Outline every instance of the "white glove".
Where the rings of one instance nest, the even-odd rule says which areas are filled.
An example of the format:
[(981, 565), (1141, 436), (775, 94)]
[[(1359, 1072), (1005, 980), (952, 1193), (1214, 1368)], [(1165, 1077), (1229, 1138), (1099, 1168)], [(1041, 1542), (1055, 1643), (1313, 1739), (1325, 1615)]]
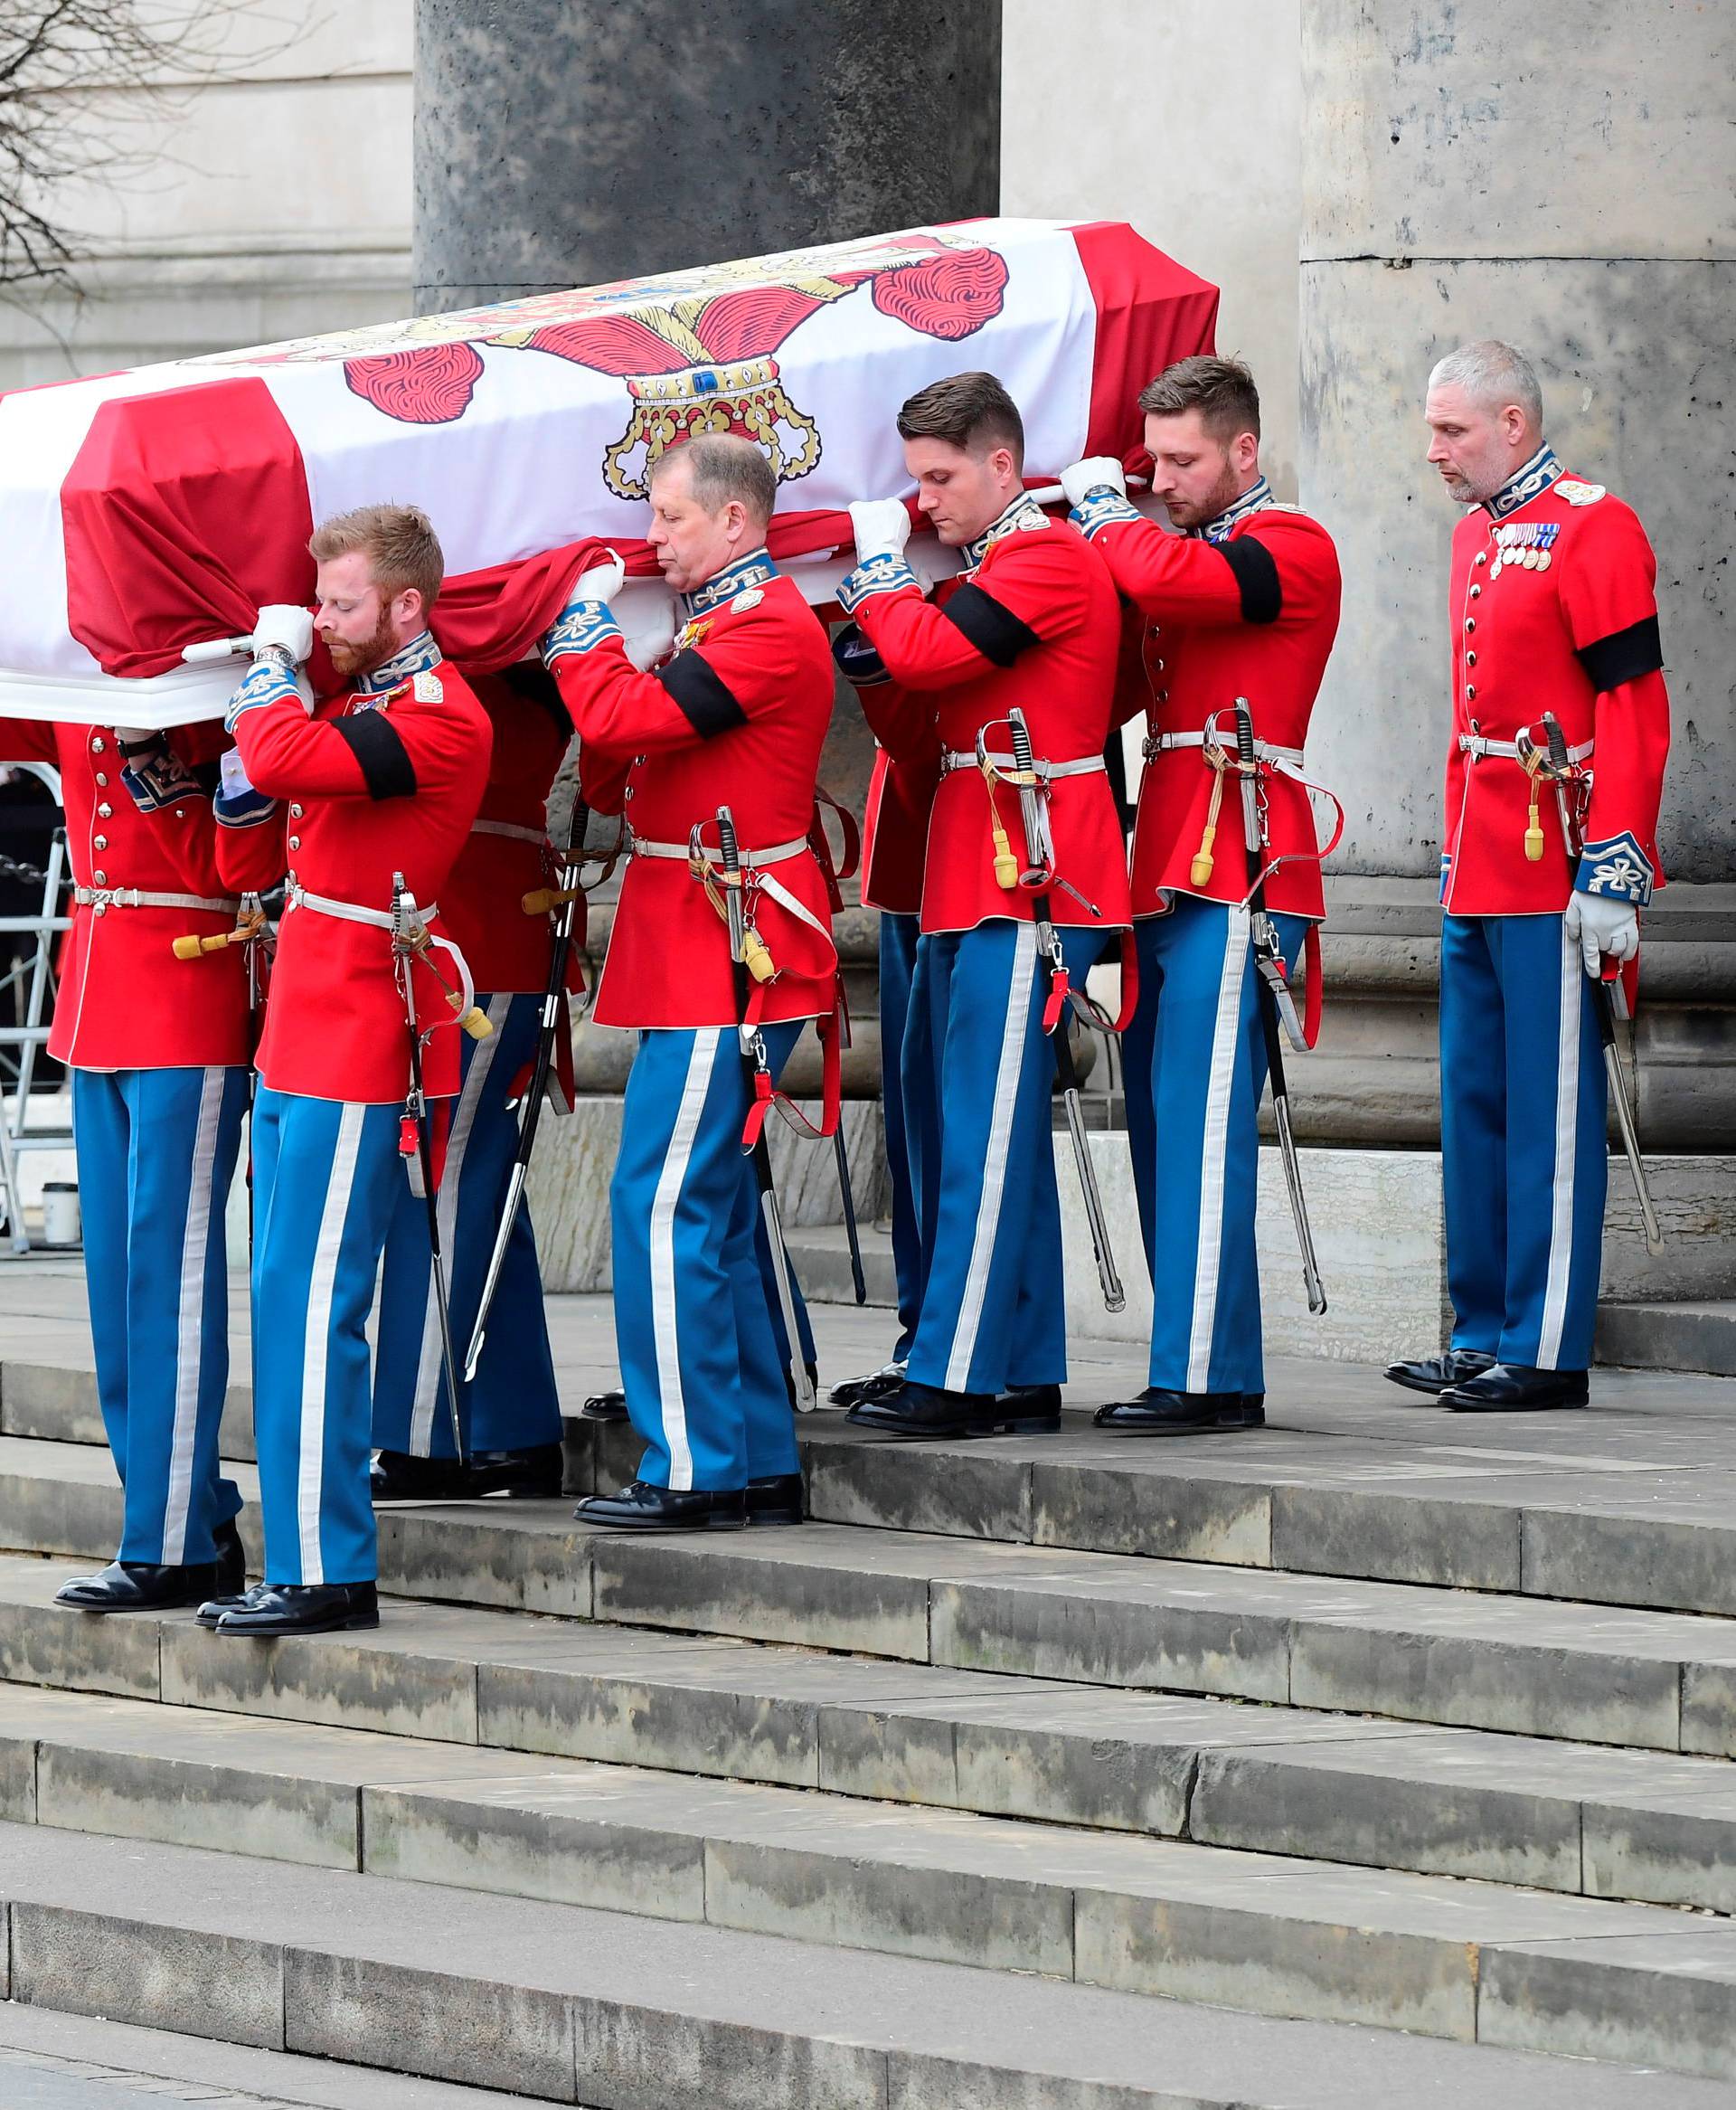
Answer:
[(581, 601), (598, 602), (607, 605), (621, 589), (626, 576), (624, 561), (611, 550), (606, 562), (593, 565), (577, 576), (568, 594), (568, 605)]
[(879, 556), (897, 557), (902, 554), (911, 528), (908, 509), (902, 500), (854, 501), (849, 506), (858, 561), (863, 563)]
[(1097, 457), (1084, 459), (1063, 469), (1059, 479), (1061, 489), (1071, 507), (1078, 509), (1091, 490), (1108, 487), (1125, 499), (1127, 496), (1126, 476), (1122, 462), (1113, 458)]
[(650, 670), (673, 649), (676, 628), (674, 601), (661, 596), (658, 601), (640, 608), (623, 625), (627, 655), (633, 667), (643, 672)]
[(310, 657), (314, 640), (313, 619), (310, 611), (303, 607), (275, 603), (259, 609), (250, 644), (256, 658), (267, 652), (286, 655), (288, 665), (300, 666)]
[(1600, 974), (1601, 955), (1624, 963), (1636, 956), (1639, 942), (1637, 910), (1632, 903), (1615, 897), (1595, 895), (1575, 889), (1565, 910), (1564, 925), (1567, 936), (1580, 944), (1586, 972), (1595, 978)]

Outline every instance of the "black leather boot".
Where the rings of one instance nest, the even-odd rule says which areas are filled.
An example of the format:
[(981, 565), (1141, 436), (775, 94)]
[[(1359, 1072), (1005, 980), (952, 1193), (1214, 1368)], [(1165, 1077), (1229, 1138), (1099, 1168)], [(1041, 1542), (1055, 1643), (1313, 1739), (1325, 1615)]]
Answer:
[(223, 1611), (215, 1622), (215, 1631), (221, 1634), (264, 1637), (377, 1628), (379, 1622), (376, 1583), (370, 1580), (352, 1583), (309, 1585), (261, 1584), (250, 1590), (237, 1604)]
[(1061, 1403), (1061, 1389), (1058, 1383), (1034, 1386), (1012, 1386), (998, 1396), (995, 1402), (996, 1415), (993, 1433), (1047, 1433), (1059, 1432)]
[(494, 1496), (525, 1500), (558, 1497), (561, 1491), (562, 1453), (561, 1443), (510, 1450), (475, 1452), (468, 1460), (469, 1493), (475, 1497)]
[(231, 1519), (218, 1527), (213, 1535), (216, 1555), (215, 1594), (221, 1595), (242, 1594), (246, 1586), (246, 1565), (245, 1549), (235, 1520)]
[(472, 1491), (467, 1469), (455, 1459), (425, 1457), (383, 1450), (376, 1453), (370, 1468), (370, 1494), (373, 1505), (441, 1501), (463, 1500)]
[(991, 1433), (999, 1407), (995, 1394), (948, 1391), (908, 1380), (895, 1391), (850, 1408), (845, 1418), (853, 1424), (908, 1440), (936, 1440), (974, 1436)]
[(70, 1581), (56, 1592), (55, 1603), (82, 1611), (100, 1613), (165, 1611), (194, 1605), (210, 1596), (218, 1586), (218, 1564), (214, 1562), (166, 1566), (116, 1561), (94, 1575)]
[(580, 1418), (601, 1423), (626, 1422), (628, 1418), (624, 1391), (616, 1389), (587, 1397), (580, 1407)]
[(747, 1522), (746, 1490), (675, 1490), (636, 1481), (614, 1495), (587, 1497), (574, 1509), (574, 1518), (582, 1523), (618, 1529), (658, 1532), (741, 1528)]
[(1231, 1393), (1193, 1393), (1149, 1386), (1133, 1400), (1109, 1404), (1098, 1409), (1093, 1418), (1096, 1426), (1129, 1433), (1159, 1434), (1239, 1430), (1264, 1425), (1263, 1396)]
[(1589, 1404), (1588, 1374), (1584, 1371), (1561, 1371), (1495, 1363), (1482, 1373), (1441, 1392), (1439, 1404), (1448, 1411), (1490, 1413), (1582, 1408)]
[(826, 1397), (832, 1405), (847, 1408), (888, 1396), (901, 1387), (905, 1381), (905, 1366), (899, 1362), (893, 1362), (863, 1377), (841, 1382), (831, 1388)]
[(747, 1521), (750, 1528), (801, 1524), (805, 1519), (803, 1475), (797, 1472), (786, 1475), (768, 1476), (750, 1481), (746, 1492)]
[(1414, 1361), (1394, 1362), (1387, 1367), (1383, 1375), (1396, 1385), (1432, 1397), (1491, 1368), (1496, 1358), (1491, 1354), (1476, 1350), (1449, 1348), (1437, 1356)]

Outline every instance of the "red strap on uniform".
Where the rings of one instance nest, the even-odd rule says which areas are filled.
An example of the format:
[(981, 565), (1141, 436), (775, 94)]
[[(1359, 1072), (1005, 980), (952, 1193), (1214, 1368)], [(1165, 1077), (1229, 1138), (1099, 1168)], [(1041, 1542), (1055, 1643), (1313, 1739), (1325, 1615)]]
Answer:
[(1303, 1028), (1306, 1044), (1311, 1051), (1315, 1046), (1319, 1034), (1323, 1008), (1323, 984), (1319, 925), (1310, 921), (1307, 925), (1303, 949), (1306, 975), (1306, 982)]
[[(768, 1116), (774, 1107), (788, 1127), (811, 1140), (826, 1140), (837, 1131), (841, 1112), (841, 1055), (843, 1010), (841, 1002), (829, 1017), (815, 1021), (822, 1052), (822, 1109), (819, 1125), (814, 1124), (788, 1095), (776, 1089), (768, 1072), (756, 1072), (753, 1101), (742, 1132), (741, 1149), (750, 1153), (760, 1139)], [(757, 1024), (760, 1005), (750, 998), (750, 1010), (751, 1022)]]
[[(854, 876), (860, 865), (861, 830), (852, 812), (817, 786), (807, 840), (822, 873), (832, 914), (840, 913), (844, 906), (840, 882)], [(842, 854), (835, 866), (824, 816), (826, 808), (838, 815), (841, 828)]]
[(1049, 993), (1043, 1015), (1043, 1031), (1046, 1036), (1056, 1030), (1070, 993), (1070, 978), (1065, 966), (1056, 966), (1052, 972)]

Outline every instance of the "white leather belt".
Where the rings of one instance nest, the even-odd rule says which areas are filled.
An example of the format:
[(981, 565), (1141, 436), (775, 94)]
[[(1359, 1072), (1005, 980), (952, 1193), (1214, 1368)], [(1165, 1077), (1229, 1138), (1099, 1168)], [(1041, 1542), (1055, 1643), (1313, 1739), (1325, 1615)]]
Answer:
[[(1016, 758), (1009, 752), (989, 751), (981, 758), (975, 752), (948, 750), (942, 756), (941, 772), (943, 776), (957, 771), (978, 769), (984, 760), (997, 771), (1013, 771), (1018, 767)], [(1039, 778), (1045, 781), (1080, 776), (1105, 771), (1105, 760), (1100, 754), (1056, 762), (1033, 758), (1033, 768)]]
[[(1489, 738), (1479, 733), (1460, 733), (1458, 737), (1458, 751), (1477, 758), (1492, 757), (1519, 761), (1533, 751), (1548, 758), (1546, 743), (1535, 740), (1528, 727), (1523, 731), (1526, 745), (1522, 749), (1518, 739), (1505, 741)], [(1590, 756), (1596, 742), (1589, 740), (1567, 749), (1568, 762), (1575, 764)]]
[(239, 898), (211, 898), (179, 893), (78, 885), (73, 890), (74, 904), (102, 908), (156, 908), (233, 914), (238, 913), (241, 905)]
[[(1146, 736), (1142, 743), (1141, 755), (1148, 762), (1163, 751), (1205, 748), (1209, 743), (1232, 755), (1236, 751), (1233, 742), (1209, 736), (1203, 731), (1188, 732), (1163, 732)], [(1253, 743), (1255, 758), (1285, 769), (1299, 771), (1305, 764), (1303, 750), (1273, 744), (1256, 739)]]
[[(314, 894), (300, 885), (291, 874), (286, 884), (286, 908), (303, 908), (337, 920), (380, 929), (391, 934), (395, 926), (392, 913)], [(457, 1008), (460, 1016), (468, 1012), (475, 1001), (474, 980), (467, 961), (458, 946), (451, 940), (428, 931), (429, 946), (448, 954), (459, 981), (462, 1001)], [(427, 927), (439, 913), (436, 904), (416, 905), (416, 921)]]
[(489, 836), (533, 844), (540, 847), (548, 842), (547, 830), (524, 825), (483, 819), (473, 822), (469, 832), (473, 835)]
[[(739, 851), (739, 864), (742, 869), (755, 869), (784, 861), (811, 847), (807, 837), (757, 850)], [(689, 862), (691, 856), (690, 845), (653, 841), (634, 836), (630, 844), (631, 856)], [(721, 854), (704, 846), (706, 856), (715, 863), (721, 863)]]

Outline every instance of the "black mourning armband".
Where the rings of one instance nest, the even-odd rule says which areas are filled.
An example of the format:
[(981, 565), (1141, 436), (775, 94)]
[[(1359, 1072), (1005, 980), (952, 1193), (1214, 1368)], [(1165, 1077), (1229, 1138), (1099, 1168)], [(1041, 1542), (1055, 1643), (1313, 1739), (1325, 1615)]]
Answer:
[(747, 715), (732, 692), (712, 667), (696, 651), (690, 649), (678, 654), (655, 674), (701, 739), (708, 739), (747, 724)]
[(1043, 642), (1036, 632), (998, 601), (974, 582), (967, 582), (953, 593), (939, 610), (982, 656), (1000, 667), (1011, 667), (1022, 653)]
[(359, 766), (368, 795), (374, 800), (413, 796), (419, 788), (414, 767), (399, 732), (382, 710), (374, 709), (354, 713), (332, 721), (334, 729), (350, 748)]
[(1662, 668), (1664, 664), (1658, 618), (1656, 613), (1577, 649), (1577, 656), (1595, 690), (1600, 695)]
[(1258, 626), (1276, 622), (1282, 610), (1282, 588), (1275, 558), (1263, 542), (1250, 534), (1213, 544), (1236, 578), (1240, 595), (1242, 621)]

